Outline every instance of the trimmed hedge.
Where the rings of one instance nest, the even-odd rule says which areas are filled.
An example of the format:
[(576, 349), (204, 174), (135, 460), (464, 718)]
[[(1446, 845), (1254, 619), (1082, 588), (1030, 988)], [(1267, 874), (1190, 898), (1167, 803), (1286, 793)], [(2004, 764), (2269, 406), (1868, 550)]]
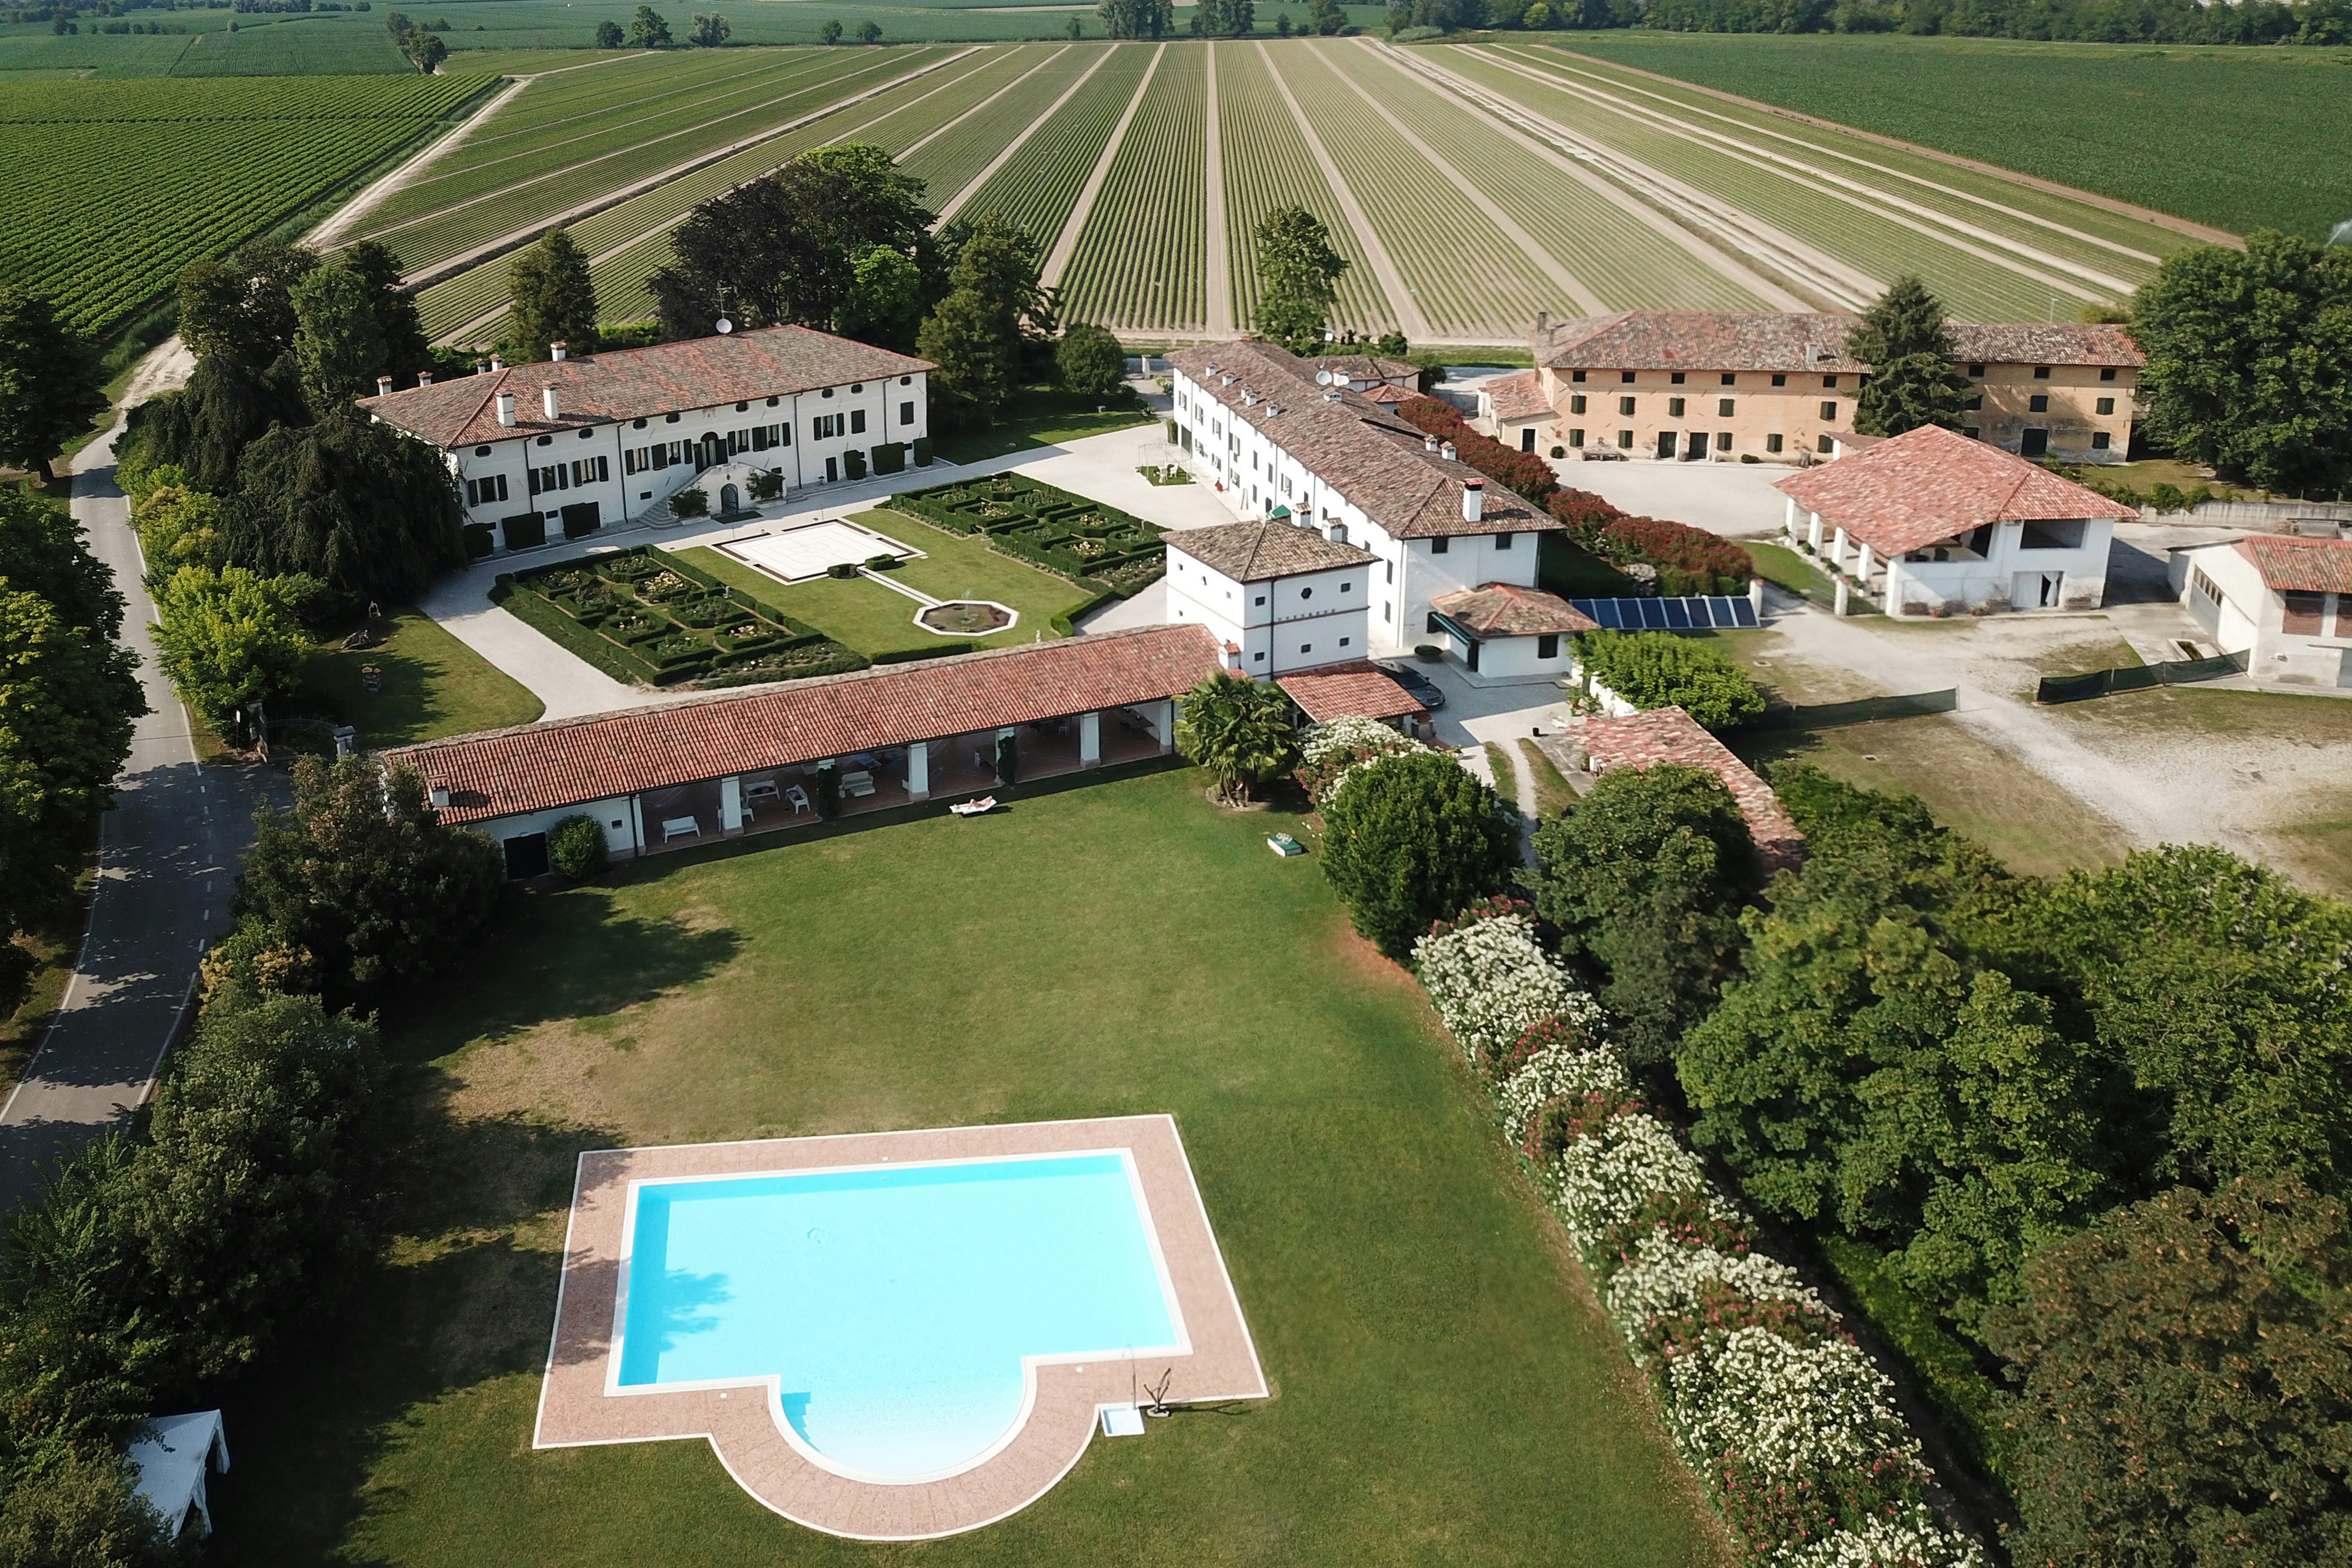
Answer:
[(1745, 670), (1713, 646), (1666, 632), (1619, 632), (1601, 631), (1580, 634), (1576, 644), (1579, 663), (1599, 682), (1638, 708), (1645, 710), (1678, 705), (1710, 732), (1729, 729), (1763, 713), (1766, 703), (1760, 688)]
[(1097, 591), (1129, 598), (1165, 573), (1165, 549), (1160, 526), (1019, 475), (1001, 475), (975, 481), (953, 483), (893, 496), (891, 507), (949, 532), (982, 537), (992, 549)]

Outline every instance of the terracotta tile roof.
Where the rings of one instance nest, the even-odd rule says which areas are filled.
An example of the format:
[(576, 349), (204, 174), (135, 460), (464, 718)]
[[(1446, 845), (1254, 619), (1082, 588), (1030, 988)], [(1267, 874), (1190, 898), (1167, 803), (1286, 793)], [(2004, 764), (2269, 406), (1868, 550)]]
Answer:
[(1417, 390), (1420, 369), (1408, 361), (1365, 354), (1339, 354), (1315, 357), (1306, 361), (1317, 371), (1328, 371), (1351, 383), (1396, 383), (1409, 390)]
[(1705, 768), (1720, 778), (1738, 806), (1769, 870), (1793, 868), (1802, 858), (1802, 834), (1768, 784), (1679, 706), (1668, 706), (1622, 717), (1588, 717), (1580, 721), (1582, 742), (1595, 773), (1672, 763)]
[[(1534, 347), (1539, 362), (1552, 368), (1579, 369), (1857, 373), (1869, 367), (1846, 356), (1844, 344), (1858, 318), (1840, 313), (1764, 313), (1640, 310), (1559, 322)], [(2064, 323), (1977, 323), (1948, 322), (1955, 346), (1954, 361), (2135, 367), (2144, 359), (2126, 332), (2116, 326)]]
[(1277, 677), (1276, 684), (1294, 699), (1311, 722), (1325, 723), (1346, 716), (1386, 719), (1424, 712), (1423, 705), (1385, 672), (1368, 662), (1359, 662)]
[(2135, 517), (2138, 512), (2012, 454), (1940, 427), (1925, 426), (1776, 482), (1776, 487), (1883, 556), (1899, 555), (1997, 521)]
[(2266, 588), (2274, 591), (2352, 594), (2352, 540), (2256, 535), (2237, 541), (2234, 548), (2255, 565)]
[(1538, 372), (1531, 370), (1485, 382), (1477, 389), (1497, 421), (1517, 423), (1550, 417), (1554, 411), (1540, 389)]
[(1164, 536), (1168, 549), (1182, 552), (1228, 578), (1246, 583), (1281, 577), (1373, 563), (1376, 558), (1361, 549), (1326, 538), (1310, 527), (1283, 521), (1238, 523), (1204, 528), (1172, 531)]
[(1459, 591), (1431, 599), (1431, 608), (1482, 636), (1514, 636), (1580, 632), (1598, 629), (1598, 622), (1557, 596), (1538, 590), (1502, 583), (1488, 583), (1475, 589)]
[(1359, 508), (1392, 538), (1556, 531), (1564, 526), (1495, 486), (1489, 486), (1481, 518), (1474, 523), (1460, 515), (1464, 486), (1486, 477), (1470, 465), (1426, 450), (1424, 434), (1361, 392), (1317, 386), (1309, 363), (1270, 343), (1241, 340), (1178, 350), (1168, 362), (1225, 408), (1229, 418), (1253, 426)]
[(453, 791), (444, 820), (465, 822), (533, 811), (934, 738), (1174, 696), (1222, 667), (1214, 638), (1203, 626), (1171, 625), (1084, 636), (801, 682), (761, 692), (709, 696), (657, 708), (523, 727), (389, 751), (386, 758)]
[[(516, 366), (358, 401), (361, 408), (428, 442), (446, 448), (666, 414), (930, 371), (929, 362), (808, 329), (789, 325)], [(516, 394), (516, 424), (497, 423), (495, 398), (501, 391)], [(551, 385), (557, 390), (560, 416), (551, 421), (543, 416), (542, 392)]]

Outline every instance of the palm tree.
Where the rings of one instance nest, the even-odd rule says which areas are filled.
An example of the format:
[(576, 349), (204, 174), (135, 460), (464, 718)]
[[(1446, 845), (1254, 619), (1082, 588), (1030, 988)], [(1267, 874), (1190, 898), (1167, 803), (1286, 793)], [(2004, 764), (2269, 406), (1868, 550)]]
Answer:
[(1297, 765), (1298, 750), (1289, 701), (1276, 686), (1222, 671), (1208, 677), (1180, 699), (1175, 739), (1181, 755), (1213, 776), (1220, 801), (1232, 808), (1248, 802), (1252, 785), (1272, 780)]

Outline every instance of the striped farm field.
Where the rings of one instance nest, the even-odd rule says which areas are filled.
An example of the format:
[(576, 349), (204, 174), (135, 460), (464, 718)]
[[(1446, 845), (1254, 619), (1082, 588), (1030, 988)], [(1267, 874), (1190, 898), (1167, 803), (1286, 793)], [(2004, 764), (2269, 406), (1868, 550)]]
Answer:
[(1093, 40), (848, 49), (751, 48), (634, 55), (522, 80), (410, 178), (333, 233), (338, 243), (371, 235), (389, 243), (421, 277), (427, 327), (445, 342), (493, 341), (506, 304), (507, 252), (561, 220), (586, 252), (607, 319), (639, 319), (652, 309), (645, 281), (668, 259), (670, 231), (699, 204), (827, 141), (870, 141), (892, 152), (945, 220), (1002, 212), (1034, 235), (1064, 317), (1158, 340), (1216, 337), (1248, 328), (1257, 306), (1254, 228), (1269, 211), (1295, 203), (1322, 216), (1348, 261), (1333, 326), (1433, 346), (1511, 346), (1539, 311), (1570, 316), (1633, 308), (1858, 308), (1904, 272), (1918, 273), (1962, 318), (2038, 321), (2121, 303), (2174, 251), (2231, 237), (2188, 222), (1874, 136), (1807, 120), (1588, 56), (1552, 39), (1509, 34), (1400, 48), (1367, 37), (1113, 43)]
[(0, 279), (48, 295), (79, 329), (100, 336), (165, 291), (187, 262), (223, 252), (304, 208), (396, 151), (491, 87), (490, 78), (391, 76), (23, 83), (0, 98)]

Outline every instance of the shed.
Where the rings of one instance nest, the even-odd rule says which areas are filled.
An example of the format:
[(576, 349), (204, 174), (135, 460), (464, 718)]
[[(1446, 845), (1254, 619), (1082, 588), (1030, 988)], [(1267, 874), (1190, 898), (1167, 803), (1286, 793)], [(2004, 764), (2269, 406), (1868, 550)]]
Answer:
[(139, 1469), (138, 1495), (155, 1509), (174, 1538), (185, 1531), (191, 1513), (199, 1521), (201, 1533), (211, 1532), (206, 1489), (207, 1463), (213, 1472), (226, 1473), (230, 1461), (221, 1411), (217, 1409), (152, 1419), (145, 1433), (131, 1444), (127, 1453)]

